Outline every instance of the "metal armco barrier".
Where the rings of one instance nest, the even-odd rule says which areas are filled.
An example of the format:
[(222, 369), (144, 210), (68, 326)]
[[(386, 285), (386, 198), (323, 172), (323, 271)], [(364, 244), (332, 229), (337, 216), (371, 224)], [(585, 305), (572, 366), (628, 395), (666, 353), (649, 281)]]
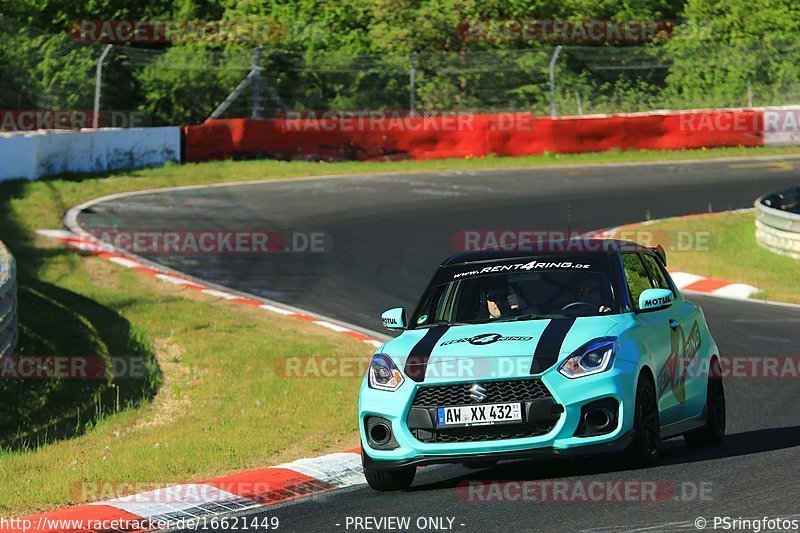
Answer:
[(2, 242), (0, 242), (0, 357), (12, 355), (15, 349), (18, 335), (17, 322), (16, 279), (16, 264), (14, 258)]
[(765, 195), (756, 200), (755, 205), (757, 214), (756, 219), (756, 239), (758, 244), (772, 252), (800, 259), (800, 186), (792, 189)]

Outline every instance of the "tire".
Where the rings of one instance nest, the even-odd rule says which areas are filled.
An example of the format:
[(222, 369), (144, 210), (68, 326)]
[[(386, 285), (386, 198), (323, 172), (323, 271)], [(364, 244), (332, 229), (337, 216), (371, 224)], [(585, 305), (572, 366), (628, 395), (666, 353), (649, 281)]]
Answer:
[(644, 467), (649, 466), (657, 462), (661, 446), (660, 429), (660, 421), (656, 393), (652, 380), (645, 376), (641, 376), (637, 387), (634, 411), (634, 428), (635, 432), (633, 440), (625, 451), (625, 462), (629, 465), (635, 467)]
[(724, 438), (726, 425), (726, 407), (724, 390), (719, 363), (715, 358), (710, 367), (707, 388), (706, 411), (706, 422), (704, 426), (685, 434), (684, 439), (689, 446), (694, 448), (721, 444)]
[(408, 489), (411, 485), (414, 479), (416, 471), (416, 467), (406, 467), (397, 469), (376, 469), (364, 468), (364, 475), (370, 487), (375, 490), (380, 491), (396, 491)]

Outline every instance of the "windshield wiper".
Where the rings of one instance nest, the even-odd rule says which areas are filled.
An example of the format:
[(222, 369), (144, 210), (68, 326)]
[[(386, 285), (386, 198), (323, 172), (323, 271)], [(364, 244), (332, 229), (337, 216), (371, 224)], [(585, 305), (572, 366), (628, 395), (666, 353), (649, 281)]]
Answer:
[(567, 315), (559, 314), (527, 314), (513, 317), (495, 319), (488, 319), (465, 322), (453, 322), (442, 320), (427, 324), (418, 325), (413, 329), (425, 329), (438, 326), (448, 326), (471, 325), (497, 323), (523, 320), (546, 319), (565, 318)]
[(506, 319), (498, 320), (499, 321), (518, 321), (523, 320), (542, 319), (546, 319), (563, 318), (567, 315), (555, 314), (525, 314), (518, 316), (514, 317), (510, 317)]
[(446, 326), (463, 325), (467, 325), (470, 323), (460, 322), (452, 322), (445, 320), (441, 320), (432, 323), (419, 325), (413, 329), (425, 329), (438, 326)]

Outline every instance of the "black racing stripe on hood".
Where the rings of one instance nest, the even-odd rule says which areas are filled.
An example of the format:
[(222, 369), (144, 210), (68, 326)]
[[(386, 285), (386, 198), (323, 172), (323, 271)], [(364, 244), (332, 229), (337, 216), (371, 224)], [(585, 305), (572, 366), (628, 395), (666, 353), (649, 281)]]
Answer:
[(416, 382), (422, 382), (424, 379), (428, 360), (434, 348), (438, 342), (450, 328), (449, 326), (437, 326), (429, 329), (425, 334), (414, 346), (411, 350), (407, 359), (404, 370), (405, 374), (411, 379)]
[(535, 350), (530, 372), (532, 374), (537, 374), (543, 372), (551, 367), (556, 363), (563, 343), (566, 336), (576, 321), (576, 317), (566, 318), (552, 319), (545, 328), (538, 342)]

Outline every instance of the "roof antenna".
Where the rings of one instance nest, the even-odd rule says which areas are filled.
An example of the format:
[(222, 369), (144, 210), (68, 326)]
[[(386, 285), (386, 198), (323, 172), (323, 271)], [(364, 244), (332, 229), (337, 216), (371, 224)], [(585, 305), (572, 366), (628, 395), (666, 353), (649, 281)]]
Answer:
[(572, 201), (568, 202), (568, 226), (567, 241), (571, 240), (571, 202)]

